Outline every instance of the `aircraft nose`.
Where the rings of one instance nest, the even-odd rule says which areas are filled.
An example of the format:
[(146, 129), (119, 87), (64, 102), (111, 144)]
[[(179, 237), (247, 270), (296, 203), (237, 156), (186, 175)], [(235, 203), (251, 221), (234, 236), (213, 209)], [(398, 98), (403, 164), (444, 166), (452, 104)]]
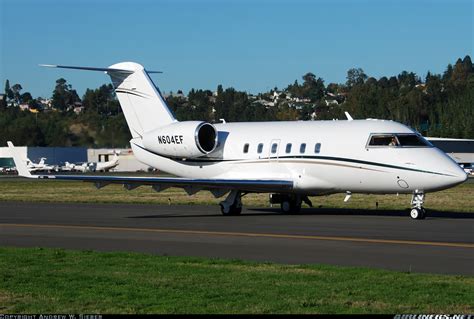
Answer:
[(456, 171), (451, 174), (454, 175), (454, 179), (453, 184), (454, 185), (460, 184), (464, 182), (468, 179), (468, 175), (467, 174), (461, 167), (457, 167)]
[(459, 176), (459, 183), (461, 183), (465, 182), (468, 178), (468, 174), (462, 169), (460, 169), (460, 172), (458, 178)]

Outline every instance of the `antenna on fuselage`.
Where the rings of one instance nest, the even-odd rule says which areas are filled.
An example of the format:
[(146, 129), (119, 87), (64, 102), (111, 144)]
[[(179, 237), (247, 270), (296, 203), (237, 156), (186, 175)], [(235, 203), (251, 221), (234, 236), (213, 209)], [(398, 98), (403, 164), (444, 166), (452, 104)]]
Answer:
[(344, 112), (346, 116), (348, 121), (352, 121), (353, 119), (351, 115), (346, 111)]

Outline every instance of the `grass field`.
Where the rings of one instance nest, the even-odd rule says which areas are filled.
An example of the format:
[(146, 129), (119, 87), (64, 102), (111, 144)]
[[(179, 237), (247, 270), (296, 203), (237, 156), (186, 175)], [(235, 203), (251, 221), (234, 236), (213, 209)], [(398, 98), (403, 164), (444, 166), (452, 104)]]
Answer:
[[(109, 185), (99, 190), (95, 189), (91, 183), (47, 180), (30, 180), (15, 178), (0, 178), (0, 201), (56, 202), (112, 203), (168, 204), (202, 204), (217, 205), (221, 199), (216, 199), (206, 190), (190, 197), (181, 189), (172, 188), (159, 193), (153, 191), (151, 187), (143, 186), (131, 191), (124, 190), (121, 185)], [(378, 202), (378, 209), (385, 210), (405, 210), (409, 208), (411, 196), (406, 194), (396, 195), (372, 195), (354, 194), (349, 202), (343, 203), (344, 194), (336, 194), (334, 195), (311, 198), (315, 207), (334, 208), (360, 209), (375, 210)], [(474, 179), (461, 185), (441, 192), (426, 194), (425, 207), (432, 210), (452, 212), (474, 212)], [(243, 198), (244, 205), (252, 207), (262, 207), (269, 206), (268, 199), (268, 194), (249, 194)]]
[(100, 253), (88, 251), (72, 251), (59, 249), (23, 248), (0, 248), (0, 313), (166, 313), (171, 314), (228, 313), (474, 313), (474, 277), (405, 273), (371, 269), (313, 265), (284, 265), (210, 259), (156, 256), (134, 253)]

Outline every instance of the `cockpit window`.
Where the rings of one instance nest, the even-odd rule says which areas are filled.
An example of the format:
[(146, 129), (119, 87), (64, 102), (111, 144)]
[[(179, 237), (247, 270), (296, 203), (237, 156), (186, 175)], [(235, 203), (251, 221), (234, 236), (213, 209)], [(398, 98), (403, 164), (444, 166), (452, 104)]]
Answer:
[(369, 146), (399, 146), (399, 144), (395, 135), (372, 135), (369, 144)]
[(417, 134), (373, 134), (370, 138), (368, 146), (377, 147), (428, 147), (433, 146), (422, 137)]
[(403, 135), (399, 134), (401, 135), (397, 135), (398, 140), (401, 146), (422, 147), (432, 146), (429, 142), (420, 136), (415, 134), (411, 134)]

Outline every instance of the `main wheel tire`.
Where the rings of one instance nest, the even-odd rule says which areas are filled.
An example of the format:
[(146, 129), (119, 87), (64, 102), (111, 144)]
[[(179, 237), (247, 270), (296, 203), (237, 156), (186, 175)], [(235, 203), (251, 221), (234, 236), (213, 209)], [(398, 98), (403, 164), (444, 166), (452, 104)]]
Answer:
[(281, 206), (280, 207), (282, 212), (286, 214), (290, 213), (291, 211), (291, 206), (290, 202), (285, 200), (281, 202)]
[(300, 212), (301, 208), (301, 204), (298, 205), (295, 200), (290, 200), (288, 201), (282, 201), (281, 204), (281, 211), (286, 214), (291, 214)]
[(221, 213), (225, 216), (231, 216), (238, 215), (240, 214), (242, 210), (242, 206), (238, 206), (234, 204), (229, 206), (228, 206), (221, 204), (220, 203)]
[(291, 212), (295, 214), (299, 213), (301, 210), (301, 203), (299, 204), (296, 203), (296, 201), (292, 201), (291, 204)]
[(231, 207), (232, 215), (240, 215), (242, 211), (242, 206), (236, 206), (232, 205)]
[(219, 204), (220, 206), (222, 215), (226, 216), (230, 215), (230, 206), (225, 205), (221, 204)]
[(421, 208), (421, 215), (419, 219), (425, 219), (426, 215), (426, 210), (423, 208)]

